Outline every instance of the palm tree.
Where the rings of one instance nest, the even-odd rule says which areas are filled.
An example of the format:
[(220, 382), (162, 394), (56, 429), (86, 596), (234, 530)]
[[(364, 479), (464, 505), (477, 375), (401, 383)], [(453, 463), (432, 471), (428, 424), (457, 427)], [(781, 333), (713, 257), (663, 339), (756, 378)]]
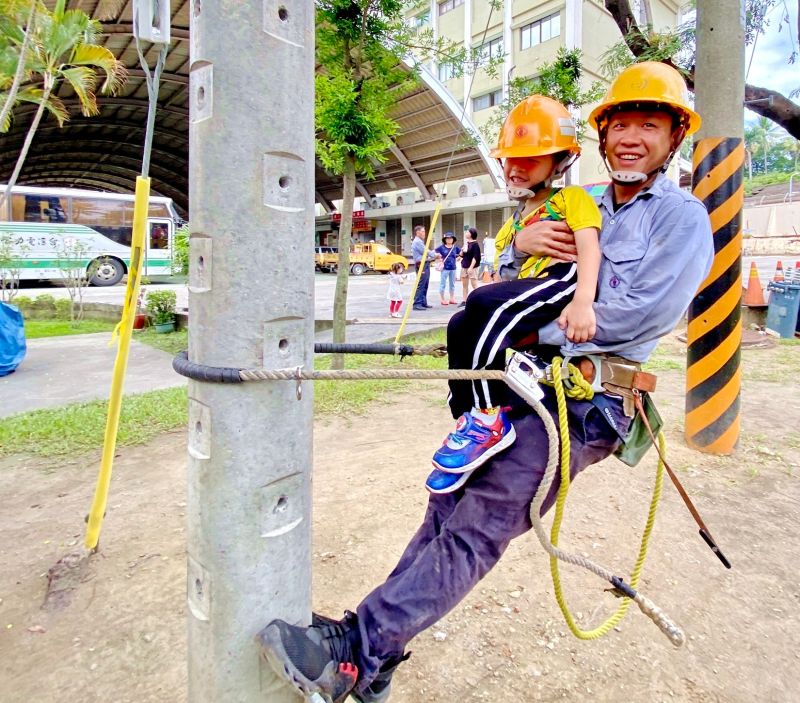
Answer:
[(99, 113), (95, 93), (99, 72), (105, 73), (105, 79), (100, 88), (101, 93), (114, 94), (123, 83), (126, 73), (124, 65), (106, 48), (95, 43), (100, 33), (100, 24), (80, 10), (65, 10), (66, 0), (58, 0), (52, 12), (44, 10), (38, 13), (35, 24), (27, 29), (32, 41), (27, 69), (41, 77), (42, 85), (38, 108), (27, 134), (4, 195), (0, 200), (0, 208), (8, 196), (19, 175), (31, 143), (45, 109), (54, 103), (53, 89), (64, 80), (70, 85), (79, 101), (82, 114), (90, 117)]
[[(38, 0), (0, 0), (0, 30), (6, 43), (12, 38), (18, 38), (20, 31), (23, 35), (19, 54), (16, 58), (16, 64), (10, 86), (0, 86), (0, 89), (8, 88), (0, 115), (0, 132), (6, 131), (12, 107), (17, 102), (19, 87), (25, 74), (26, 60), (22, 57), (26, 57), (30, 44), (30, 35), (28, 31), (33, 25), (38, 7)], [(16, 23), (17, 16), (27, 9), (27, 16), (23, 31)], [(14, 51), (5, 54), (3, 58), (9, 58), (14, 55)]]
[(764, 172), (766, 175), (768, 169), (767, 160), (769, 150), (778, 130), (777, 125), (766, 117), (759, 117), (753, 129), (753, 133), (754, 141), (762, 147), (764, 158)]

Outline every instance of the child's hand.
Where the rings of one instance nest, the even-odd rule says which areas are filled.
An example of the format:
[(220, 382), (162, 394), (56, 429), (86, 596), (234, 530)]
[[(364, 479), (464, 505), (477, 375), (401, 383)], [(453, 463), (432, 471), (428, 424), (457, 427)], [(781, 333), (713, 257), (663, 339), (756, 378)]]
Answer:
[(573, 300), (563, 310), (558, 320), (558, 324), (561, 329), (566, 331), (566, 336), (571, 342), (578, 343), (585, 342), (594, 337), (596, 330), (596, 320), (593, 308), (592, 303), (585, 304), (577, 302)]

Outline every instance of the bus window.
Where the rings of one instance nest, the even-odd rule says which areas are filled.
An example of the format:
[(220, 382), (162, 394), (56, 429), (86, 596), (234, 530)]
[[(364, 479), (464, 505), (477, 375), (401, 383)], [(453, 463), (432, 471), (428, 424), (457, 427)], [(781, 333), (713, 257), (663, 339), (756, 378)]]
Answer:
[(166, 203), (160, 203), (151, 201), (149, 205), (148, 218), (156, 218), (173, 219), (173, 215), (170, 211)]
[(150, 229), (150, 249), (167, 249), (169, 245), (169, 238), (168, 229), (165, 224), (156, 223), (152, 223)]
[(23, 221), (30, 222), (63, 223), (67, 222), (67, 214), (64, 206), (66, 203), (66, 198), (61, 198), (57, 196), (33, 195), (24, 195), (24, 206)]
[(133, 203), (108, 199), (72, 196), (72, 223), (88, 226), (114, 241), (125, 246), (130, 246), (132, 238)]

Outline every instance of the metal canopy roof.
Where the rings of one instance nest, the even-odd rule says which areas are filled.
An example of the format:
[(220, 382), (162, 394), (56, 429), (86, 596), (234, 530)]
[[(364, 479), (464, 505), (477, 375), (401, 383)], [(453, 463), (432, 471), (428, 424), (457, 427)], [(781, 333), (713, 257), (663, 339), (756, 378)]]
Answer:
[[(66, 186), (117, 192), (133, 192), (136, 176), (140, 173), (148, 103), (145, 76), (140, 67), (132, 30), (132, 0), (120, 4), (105, 0), (70, 0), (67, 7), (78, 8), (99, 19), (108, 6), (120, 5), (113, 18), (101, 20), (105, 33), (100, 41), (128, 67), (128, 80), (115, 97), (98, 96), (100, 116), (83, 118), (71, 87), (62, 83), (56, 93), (65, 103), (72, 117), (61, 129), (50, 116), (43, 117), (18, 180), (19, 185)], [(489, 174), (497, 186), (500, 174), (482, 142), (475, 146), (475, 129), (460, 120), (461, 107), (424, 68), (421, 86), (395, 104), (393, 115), (400, 125), (399, 135), (385, 163), (376, 165), (374, 180), (358, 179), (358, 193), (366, 198), (387, 191), (418, 188), (427, 200), (435, 196), (433, 184)], [(172, 1), (171, 45), (161, 77), (150, 168), (152, 192), (172, 198), (183, 214), (188, 214), (189, 13), (192, 3), (187, 0)], [(0, 138), (0, 182), (8, 182), (37, 106), (21, 103), (15, 110), (11, 129)], [(325, 172), (317, 162), (316, 171), (316, 200), (329, 210), (330, 201), (341, 198), (341, 179)], [(142, 50), (152, 70), (156, 63), (158, 48), (145, 43)], [(54, 2), (50, 0), (45, 4), (52, 9)]]

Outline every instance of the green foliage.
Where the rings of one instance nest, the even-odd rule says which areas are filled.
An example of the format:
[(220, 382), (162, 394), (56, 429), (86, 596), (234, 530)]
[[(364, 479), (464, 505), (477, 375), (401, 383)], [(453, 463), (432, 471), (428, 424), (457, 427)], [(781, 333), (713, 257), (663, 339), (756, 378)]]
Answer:
[(155, 325), (173, 322), (175, 318), (176, 304), (176, 291), (164, 289), (166, 290), (153, 290), (148, 292), (146, 298), (146, 308)]
[[(540, 65), (538, 76), (530, 78), (518, 78), (510, 80), (508, 96), (481, 129), (482, 133), (490, 144), (495, 142), (500, 128), (511, 109), (527, 96), (537, 94), (545, 95), (558, 101), (569, 108), (577, 108), (600, 99), (604, 92), (604, 85), (598, 81), (592, 82), (587, 89), (580, 84), (583, 72), (582, 63), (582, 53), (580, 49), (568, 50), (561, 46), (554, 61)], [(586, 125), (585, 121), (580, 121), (578, 125), (579, 138), (582, 138)]]
[(72, 305), (70, 299), (57, 299), (55, 303), (55, 308), (56, 318), (63, 320), (70, 319), (72, 315)]
[(791, 174), (788, 172), (772, 172), (772, 173), (756, 175), (752, 178), (744, 178), (744, 192), (746, 196), (752, 195), (765, 186), (770, 185), (788, 182)]
[(175, 231), (173, 242), (172, 274), (188, 276), (189, 268), (189, 223), (187, 222)]

